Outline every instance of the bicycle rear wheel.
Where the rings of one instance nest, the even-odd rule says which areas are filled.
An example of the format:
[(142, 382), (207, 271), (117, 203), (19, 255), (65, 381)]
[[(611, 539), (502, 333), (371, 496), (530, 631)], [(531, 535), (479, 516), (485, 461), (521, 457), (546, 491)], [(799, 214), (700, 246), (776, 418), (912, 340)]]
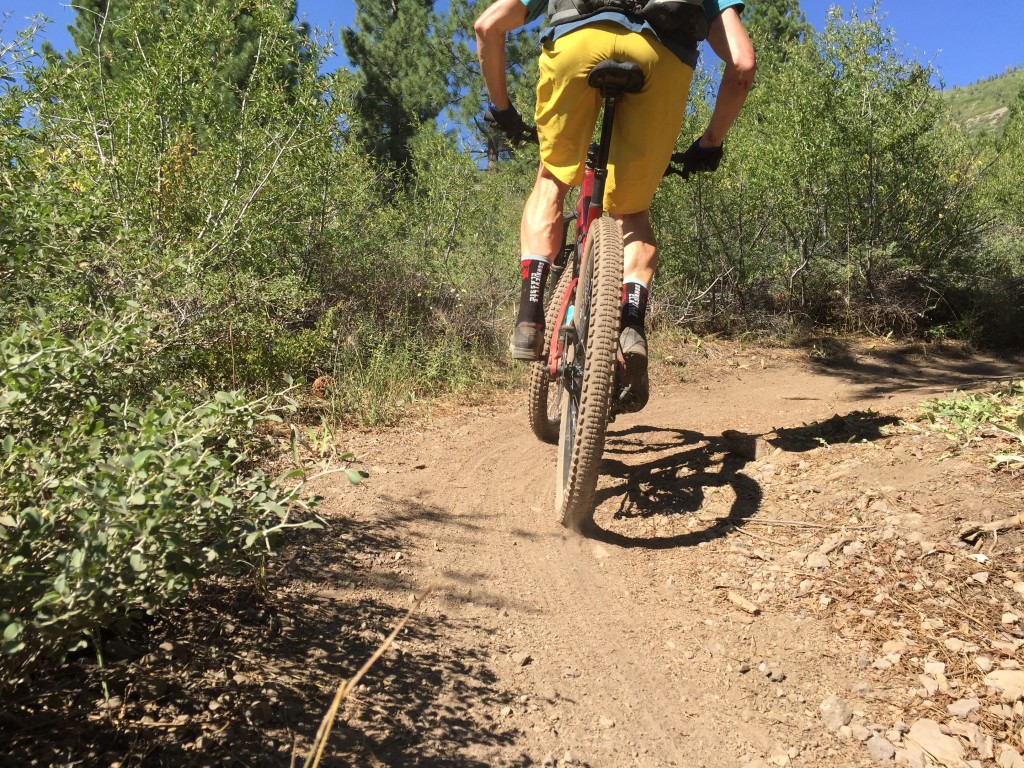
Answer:
[(548, 358), (553, 337), (557, 332), (558, 315), (564, 292), (572, 279), (572, 271), (567, 265), (555, 284), (548, 287), (548, 304), (545, 314), (545, 341), (542, 358), (532, 364), (529, 388), (529, 415), (531, 427), (536, 437), (543, 442), (553, 444), (557, 443), (561, 424), (561, 414), (562, 390), (557, 380), (550, 378)]
[(593, 503), (612, 399), (619, 325), (623, 259), (623, 243), (620, 229), (612, 219), (603, 217), (594, 221), (588, 233), (584, 256), (584, 266), (576, 291), (572, 339), (567, 344), (565, 371), (562, 377), (562, 416), (558, 447), (555, 503), (558, 516), (563, 526), (579, 531), (586, 530), (593, 522)]

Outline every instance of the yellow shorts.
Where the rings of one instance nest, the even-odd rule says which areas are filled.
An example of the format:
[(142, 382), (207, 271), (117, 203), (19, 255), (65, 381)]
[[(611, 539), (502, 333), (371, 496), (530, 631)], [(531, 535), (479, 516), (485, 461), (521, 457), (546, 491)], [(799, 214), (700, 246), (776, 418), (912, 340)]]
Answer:
[(693, 70), (667, 49), (649, 32), (635, 34), (612, 22), (599, 22), (579, 28), (545, 45), (541, 55), (535, 119), (539, 134), (541, 159), (546, 168), (562, 182), (573, 186), (582, 182), (586, 154), (602, 104), (600, 92), (587, 84), (587, 73), (601, 60), (633, 61), (640, 65), (646, 78), (643, 90), (635, 94), (625, 94), (615, 115), (604, 206), (607, 211), (626, 215), (648, 209), (669, 161), (682, 123)]

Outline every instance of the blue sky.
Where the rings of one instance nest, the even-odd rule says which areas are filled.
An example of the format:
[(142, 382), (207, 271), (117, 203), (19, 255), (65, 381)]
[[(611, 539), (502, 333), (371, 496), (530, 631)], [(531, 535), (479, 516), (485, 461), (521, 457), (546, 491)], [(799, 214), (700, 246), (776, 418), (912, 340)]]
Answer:
[[(880, 7), (885, 14), (887, 24), (894, 29), (908, 56), (935, 63), (946, 86), (964, 85), (1004, 71), (1007, 67), (1024, 64), (1024, 44), (1021, 37), (1024, 26), (1024, 3), (1013, 0), (982, 0), (970, 3), (959, 0), (880, 0)], [(0, 18), (10, 12), (11, 17), (3, 26), (0, 39), (10, 40), (15, 30), (24, 26), (23, 20), (38, 11), (54, 21), (47, 31), (47, 36), (59, 50), (70, 46), (66, 28), (73, 18), (69, 3), (56, 0), (0, 0)], [(325, 30), (350, 25), (354, 17), (355, 0), (298, 0), (299, 13), (312, 24)], [(803, 11), (813, 25), (820, 28), (825, 20), (828, 7), (835, 4), (847, 10), (853, 4), (847, 0), (800, 0)], [(339, 57), (332, 62), (333, 66), (343, 65), (344, 60)], [(859, 2), (856, 7), (867, 8), (869, 3)]]

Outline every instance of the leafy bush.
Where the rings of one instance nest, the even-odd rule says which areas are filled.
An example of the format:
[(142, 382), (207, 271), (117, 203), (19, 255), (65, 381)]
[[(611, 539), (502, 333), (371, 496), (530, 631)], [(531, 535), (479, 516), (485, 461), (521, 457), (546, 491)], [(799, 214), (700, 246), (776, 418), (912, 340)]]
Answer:
[(1013, 467), (1024, 466), (1024, 389), (1024, 383), (1010, 381), (1005, 388), (989, 392), (977, 393), (955, 393), (949, 397), (921, 403), (921, 418), (929, 423), (932, 429), (946, 435), (958, 451), (985, 437), (1002, 437), (1010, 446), (991, 455), (995, 466), (1006, 465)]
[[(946, 122), (944, 103), (930, 82), (930, 66), (906, 59), (891, 31), (883, 27), (876, 10), (846, 18), (834, 7), (824, 31), (787, 46), (783, 56), (767, 57), (744, 111), (729, 138), (726, 161), (717, 174), (661, 190), (655, 212), (664, 247), (659, 286), (669, 289), (663, 298), (706, 325), (749, 327), (772, 322), (782, 314), (846, 330), (919, 332), (964, 310), (954, 291), (990, 270), (977, 253), (984, 221), (976, 201), (977, 170), (967, 140)], [(699, 104), (686, 135), (695, 137), (707, 119), (707, 106)]]
[(252, 462), (268, 444), (267, 431), (291, 405), (280, 397), (251, 401), (239, 392), (222, 392), (196, 403), (171, 388), (150, 388), (154, 344), (143, 324), (133, 320), (91, 322), (76, 338), (65, 337), (41, 317), (0, 340), (0, 632), (4, 638), (0, 658), (0, 685), (17, 683), (40, 657), (58, 657), (83, 645), (85, 638), (140, 611), (152, 612), (184, 595), (203, 576), (239, 569), (265, 549), (277, 532), (292, 525), (288, 514), (301, 486), (286, 475), (271, 479)]

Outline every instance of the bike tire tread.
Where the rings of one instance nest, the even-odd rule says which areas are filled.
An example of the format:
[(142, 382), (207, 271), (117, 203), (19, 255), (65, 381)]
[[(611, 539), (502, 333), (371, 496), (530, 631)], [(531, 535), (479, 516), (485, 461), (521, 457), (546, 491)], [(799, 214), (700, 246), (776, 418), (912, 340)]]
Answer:
[(528, 407), (531, 428), (534, 434), (540, 441), (551, 444), (557, 444), (559, 437), (561, 417), (560, 409), (553, 418), (549, 411), (551, 394), (560, 395), (558, 383), (551, 380), (548, 369), (548, 357), (564, 291), (572, 279), (571, 269), (565, 269), (555, 285), (551, 286), (548, 295), (548, 305), (545, 311), (545, 341), (541, 359), (531, 364)]
[[(611, 218), (601, 218), (594, 221), (588, 236), (588, 247), (593, 249), (589, 256), (593, 265), (593, 285), (582, 386), (568, 473), (564, 473), (564, 446), (560, 445), (556, 482), (556, 504), (561, 524), (569, 529), (583, 532), (593, 524), (593, 504), (610, 413), (615, 369), (615, 356), (619, 330), (623, 252), (622, 236), (617, 224)], [(559, 441), (566, 439), (564, 428)]]

